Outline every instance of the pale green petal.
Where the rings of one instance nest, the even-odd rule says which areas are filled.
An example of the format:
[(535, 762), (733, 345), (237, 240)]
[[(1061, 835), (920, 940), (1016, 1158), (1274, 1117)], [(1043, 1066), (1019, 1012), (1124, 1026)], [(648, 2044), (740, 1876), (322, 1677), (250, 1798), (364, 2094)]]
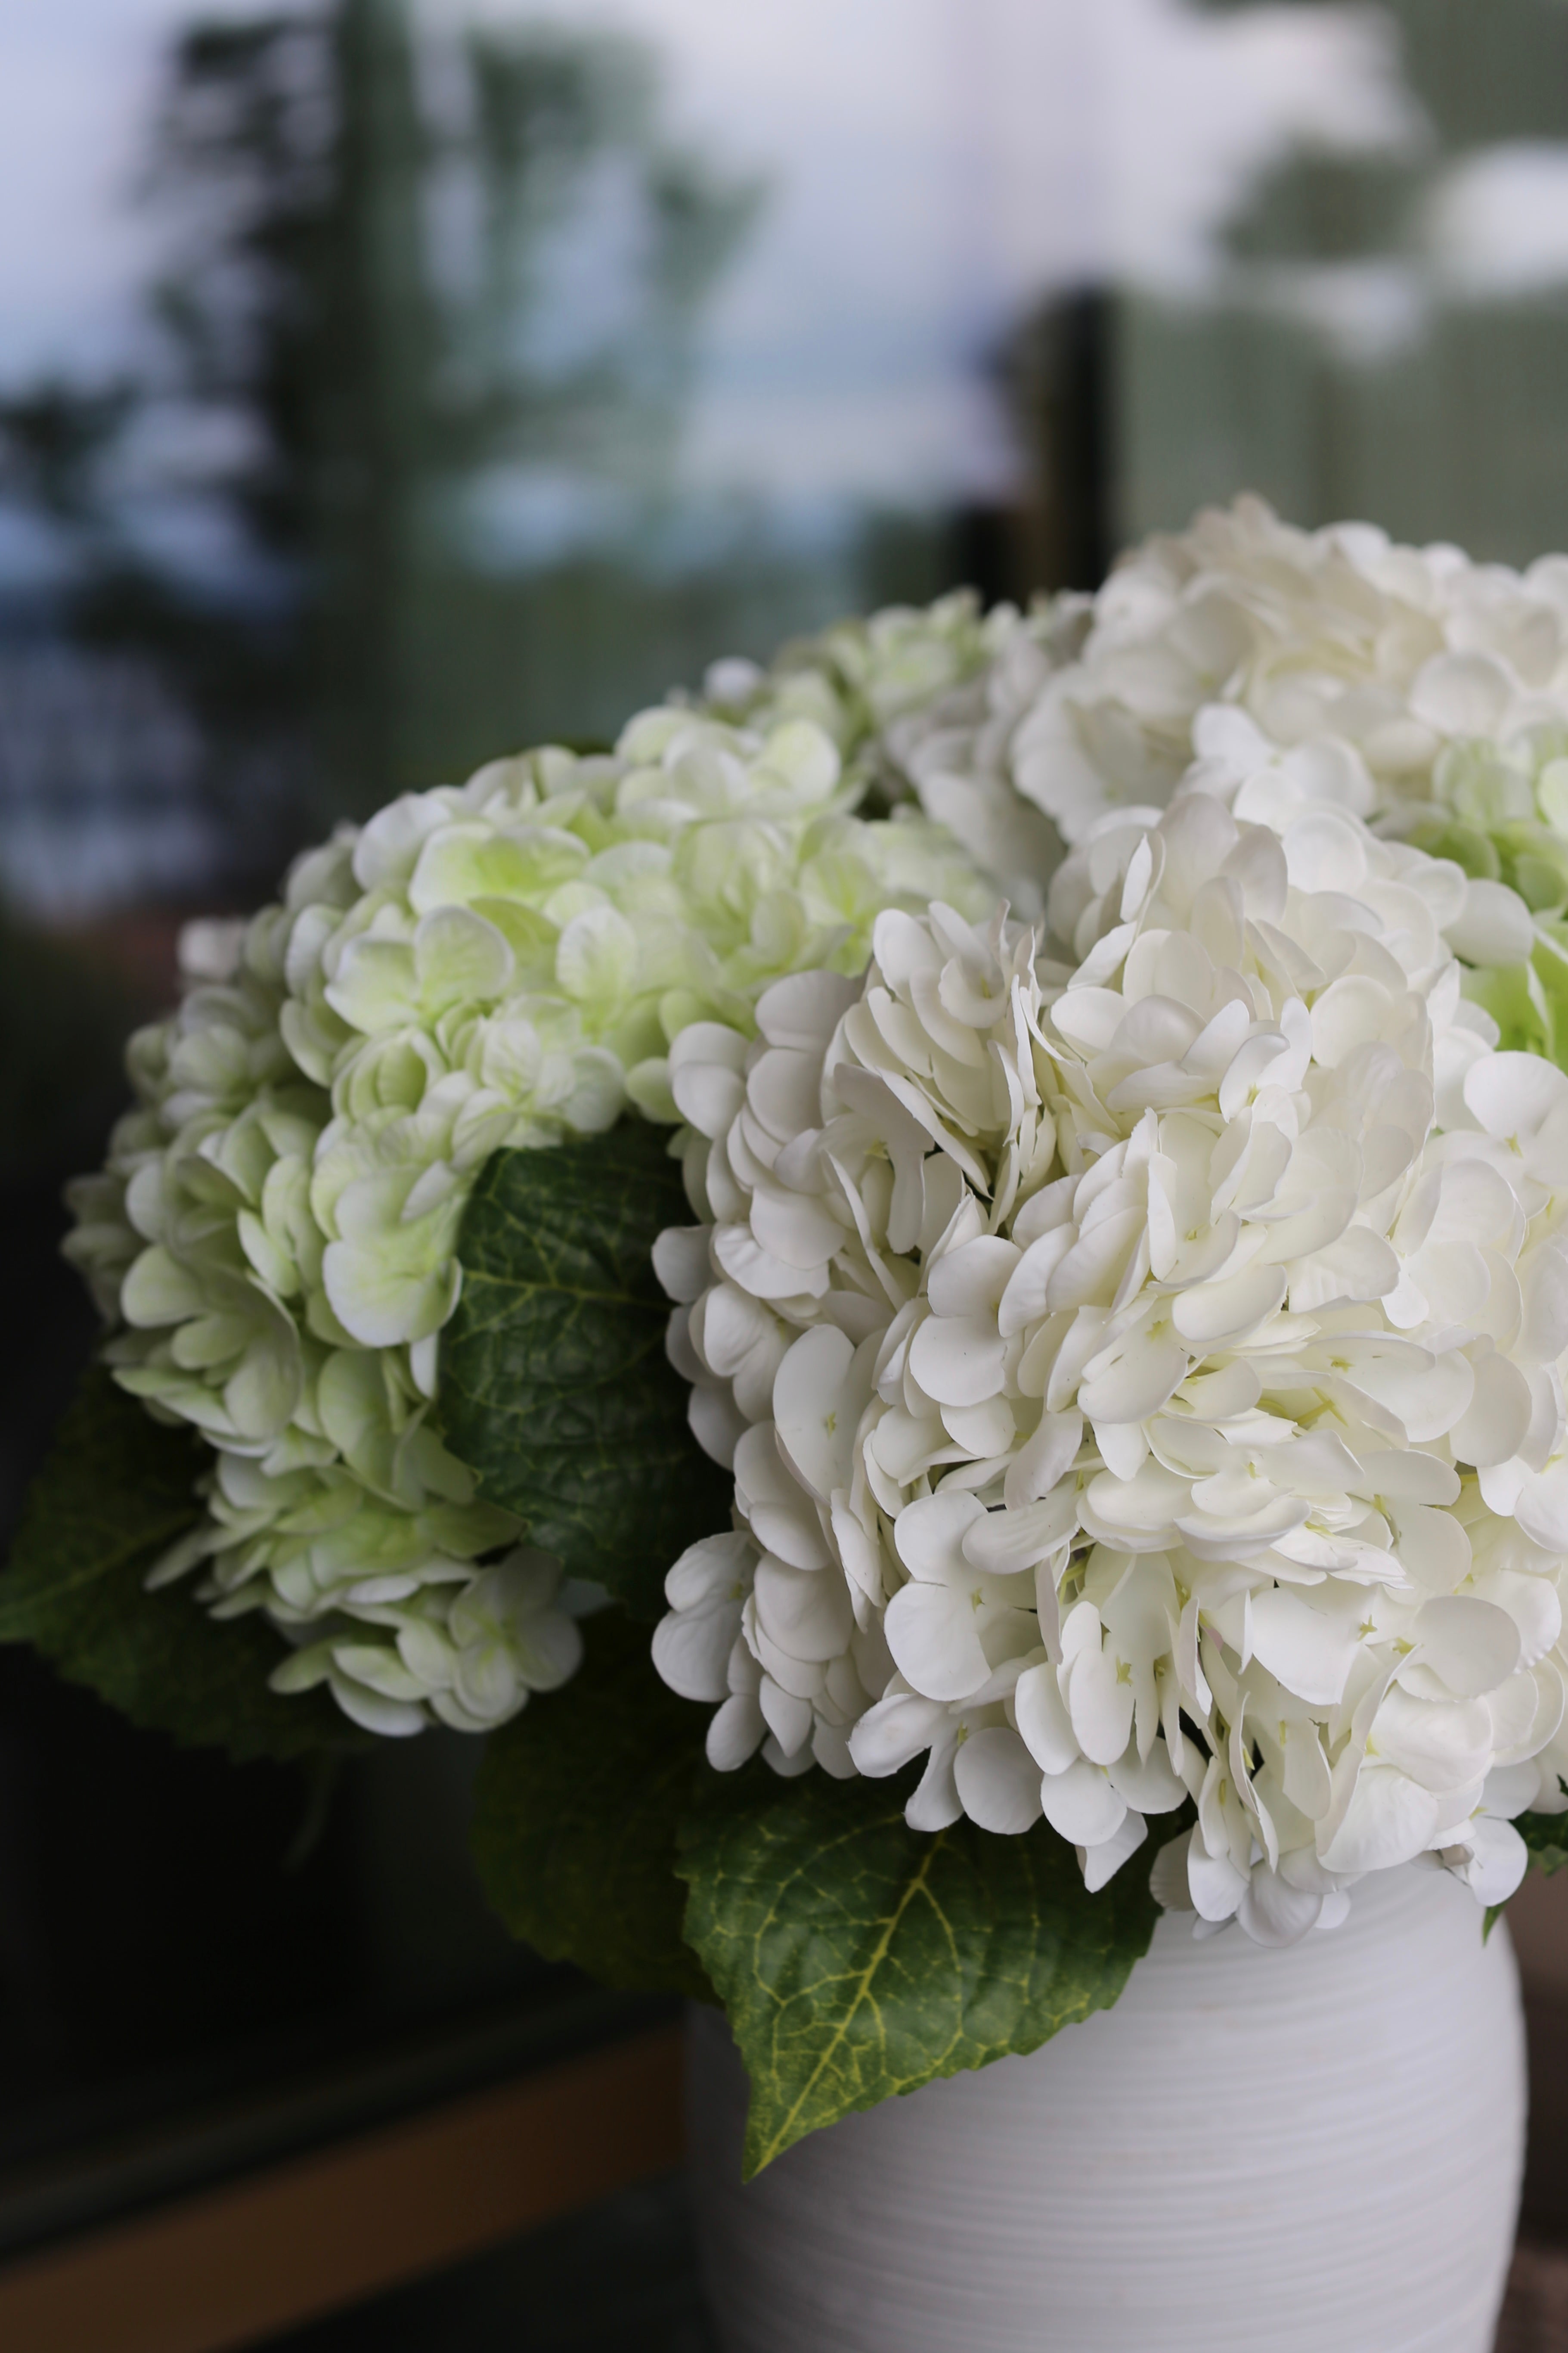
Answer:
[(247, 1209), (240, 1211), (237, 1223), (237, 1233), (247, 1260), (269, 1288), (285, 1297), (299, 1287), (299, 1271), (289, 1252), (270, 1234), (263, 1221)]
[(458, 1674), (458, 1655), (451, 1642), (438, 1628), (416, 1618), (401, 1626), (396, 1639), (400, 1657), (424, 1696), (451, 1688)]
[(573, 1058), (571, 1085), (560, 1108), (566, 1124), (575, 1134), (601, 1134), (615, 1124), (625, 1103), (625, 1084), (622, 1065), (613, 1054), (595, 1048), (584, 1048)]
[(121, 1310), (129, 1323), (141, 1328), (171, 1324), (203, 1311), (206, 1303), (205, 1289), (198, 1276), (161, 1246), (142, 1250), (126, 1274), (121, 1294)]
[(511, 948), (497, 927), (467, 908), (440, 908), (422, 918), (415, 936), (414, 952), (425, 1008), (433, 1015), (458, 1003), (488, 1003), (504, 995), (512, 983), (515, 967)]
[(609, 1020), (634, 988), (637, 967), (637, 942), (631, 926), (615, 908), (606, 905), (586, 910), (572, 918), (563, 931), (556, 951), (556, 978), (566, 996), (583, 1008), (586, 1018), (600, 1027)]
[(219, 1313), (195, 1316), (175, 1330), (169, 1346), (174, 1362), (184, 1370), (195, 1371), (205, 1367), (230, 1364), (253, 1340), (255, 1329), (253, 1319), (241, 1314)]
[(431, 1270), (402, 1271), (376, 1251), (333, 1243), (323, 1256), (323, 1274), (329, 1301), (344, 1332), (365, 1347), (391, 1346), (416, 1340), (440, 1328), (456, 1303), (459, 1270), (452, 1263)]
[(455, 1697), (469, 1715), (480, 1722), (498, 1723), (515, 1712), (522, 1683), (518, 1663), (503, 1641), (493, 1641), (462, 1651), (457, 1657), (453, 1685)]
[(408, 1737), (425, 1730), (427, 1720), (419, 1704), (395, 1700), (339, 1672), (331, 1676), (331, 1694), (345, 1715), (363, 1728), (383, 1737)]
[(251, 1342), (238, 1368), (227, 1378), (223, 1391), (224, 1404), (240, 1437), (254, 1440), (276, 1435), (285, 1428), (297, 1405), (301, 1383), (298, 1335), (289, 1324)]
[(673, 1125), (679, 1123), (679, 1114), (670, 1090), (668, 1057), (658, 1056), (644, 1060), (626, 1073), (626, 1084), (627, 1096), (644, 1116), (657, 1123)]
[(582, 870), (588, 859), (587, 847), (572, 833), (544, 826), (499, 833), (487, 824), (445, 827), (426, 843), (409, 887), (409, 903), (419, 915), (489, 897), (538, 902)]
[(804, 804), (822, 802), (830, 797), (842, 773), (838, 749), (822, 729), (803, 719), (791, 720), (768, 736), (763, 747), (759, 773), (770, 779), (778, 777), (795, 799)]
[(391, 1485), (395, 1435), (385, 1377), (379, 1351), (334, 1351), (322, 1365), (317, 1381), (317, 1405), (323, 1430), (345, 1461), (372, 1485), (384, 1491)]
[(328, 1004), (353, 1028), (368, 1034), (405, 1025), (416, 1018), (420, 1009), (421, 987), (412, 944), (367, 937), (352, 942), (344, 954), (335, 980), (324, 990)]
[(291, 1694), (306, 1692), (327, 1681), (333, 1668), (332, 1644), (323, 1641), (298, 1650), (273, 1672), (268, 1680), (269, 1687), (276, 1692)]

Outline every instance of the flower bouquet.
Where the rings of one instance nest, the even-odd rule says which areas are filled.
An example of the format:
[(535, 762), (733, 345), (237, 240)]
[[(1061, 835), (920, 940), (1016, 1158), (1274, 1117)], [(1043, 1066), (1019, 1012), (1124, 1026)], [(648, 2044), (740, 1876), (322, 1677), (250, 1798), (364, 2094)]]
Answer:
[(1100, 592), (983, 615), (966, 596), (848, 625), (637, 716), (604, 757), (546, 747), (396, 804), (296, 863), (277, 907), (185, 933), (180, 1008), (131, 1043), (135, 1104), (75, 1199), (70, 1254), (95, 1288), (108, 1337), (41, 1476), (0, 1594), (0, 1624), (144, 1724), (244, 1755), (291, 1756), (442, 1724), (485, 1739), (474, 1847), (490, 1898), (515, 1933), (608, 1980), (721, 2005), (749, 2075), (748, 2174), (846, 2114), (1041, 2044), (1134, 1988), (1163, 1915), (1184, 1924), (1184, 1958), (1319, 1942), (1409, 1863), (1474, 1898), (1473, 1947), (1529, 1867), (1568, 1852), (1562, 1594), (1568, 1514), (1568, 557), (1516, 574), (1354, 525), (1301, 534), (1248, 499), (1126, 557)]

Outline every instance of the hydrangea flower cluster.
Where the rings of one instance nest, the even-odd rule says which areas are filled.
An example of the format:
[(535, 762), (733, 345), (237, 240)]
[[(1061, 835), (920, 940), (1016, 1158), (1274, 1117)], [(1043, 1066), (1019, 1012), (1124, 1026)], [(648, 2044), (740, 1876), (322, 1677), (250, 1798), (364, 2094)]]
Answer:
[(863, 788), (821, 727), (798, 716), (752, 730), (676, 706), (644, 712), (602, 758), (548, 749), (484, 767), (465, 785), (405, 797), (295, 865), (281, 902), (242, 924), (192, 927), (180, 1009), (133, 1039), (129, 1060), (138, 1103), (116, 1129), (106, 1171), (77, 1186), (71, 1251), (117, 1328), (106, 1352), (119, 1380), (159, 1414), (191, 1422), (216, 1449), (205, 1520), (160, 1566), (161, 1578), (203, 1567), (202, 1597), (223, 1617), (260, 1608), (299, 1645), (275, 1679), (283, 1691), (326, 1682), (350, 1717), (381, 1734), (412, 1733), (431, 1720), (483, 1731), (572, 1672), (580, 1646), (556, 1564), (520, 1545), (517, 1523), (483, 1501), (438, 1434), (438, 1338), (458, 1298), (458, 1228), (474, 1177), (490, 1152), (602, 1132), (630, 1104), (671, 1120), (663, 1059), (668, 1041), (699, 1018), (749, 1033), (757, 993), (781, 973), (862, 967), (877, 913), (944, 892), (977, 908), (987, 897), (957, 847), (910, 807), (872, 823), (851, 813)]
[[(1066, 601), (1036, 644), (1005, 643), (984, 680), (904, 721), (900, 754), (918, 781), (953, 771), (1006, 785), (1051, 818), (1068, 845), (1082, 842), (1098, 819), (1115, 807), (1163, 807), (1194, 758), (1216, 748), (1204, 723), (1218, 710), (1250, 722), (1254, 739), (1280, 749), (1333, 744), (1349, 764), (1366, 813), (1447, 805), (1474, 831), (1497, 839), (1489, 808), (1477, 824), (1476, 777), (1447, 756), (1472, 743), (1525, 749), (1525, 767), (1546, 766), (1561, 749), (1554, 732), (1568, 726), (1568, 557), (1544, 556), (1521, 575), (1500, 565), (1477, 565), (1457, 547), (1403, 548), (1368, 523), (1342, 523), (1309, 533), (1281, 523), (1262, 501), (1250, 497), (1201, 515), (1184, 534), (1154, 536), (1121, 560), (1095, 598)], [(1561, 886), (1504, 871), (1533, 905), (1562, 903)], [(1509, 818), (1541, 816), (1554, 838), (1555, 786), (1533, 812), (1506, 792)], [(1479, 849), (1468, 871), (1497, 874), (1491, 853)]]
[(925, 1758), (907, 1817), (931, 1831), (963, 1815), (1003, 1834), (1045, 1818), (1076, 1847), (1093, 1889), (1190, 1798), (1197, 1825), (1161, 1849), (1152, 1881), (1162, 1901), (1278, 1944), (1342, 1918), (1357, 1878), (1423, 1856), (1450, 1869), (1487, 1904), (1511, 1893), (1527, 1860), (1511, 1815), (1568, 1807), (1561, 1575), (1568, 1547), (1568, 1445), (1562, 1377), (1568, 1334), (1568, 1078), (1536, 1057), (1498, 1051), (1442, 935), (1463, 912), (1465, 875), (1310, 798), (1293, 810), (1277, 763), (1258, 786), (1274, 823), (1190, 790), (1158, 822), (1105, 832), (1064, 881), (1080, 960), (1072, 971), (1037, 962), (1034, 936), (997, 918), (984, 933), (946, 907), (879, 917), (864, 985), (825, 975), (787, 978), (760, 998), (755, 1039), (724, 1023), (694, 1024), (669, 1056), (697, 1226), (662, 1236), (655, 1261), (676, 1306), (669, 1352), (693, 1383), (692, 1427), (735, 1476), (734, 1530), (692, 1547), (672, 1569), (654, 1661), (673, 1689), (711, 1704), (710, 1762), (882, 1776)]

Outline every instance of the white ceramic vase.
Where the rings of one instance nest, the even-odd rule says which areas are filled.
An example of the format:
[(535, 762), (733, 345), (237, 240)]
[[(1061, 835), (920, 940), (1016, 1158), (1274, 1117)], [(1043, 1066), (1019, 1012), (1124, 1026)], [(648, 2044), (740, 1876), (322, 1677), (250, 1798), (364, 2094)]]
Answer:
[(1485, 1947), (1474, 1899), (1445, 1873), (1412, 1866), (1361, 1884), (1346, 1926), (1283, 1951), (1259, 1949), (1235, 1929), (1199, 1943), (1188, 1917), (1166, 1916), (1117, 2008), (1068, 2029), (1039, 2052), (936, 2083), (808, 2137), (743, 2188), (740, 2178), (746, 2081), (721, 2014), (694, 2010), (688, 2043), (689, 2139), (699, 2239), (723, 2353), (1489, 2353), (1513, 2237), (1526, 2103), (1522, 2024), (1513, 1957), (1500, 1926)]

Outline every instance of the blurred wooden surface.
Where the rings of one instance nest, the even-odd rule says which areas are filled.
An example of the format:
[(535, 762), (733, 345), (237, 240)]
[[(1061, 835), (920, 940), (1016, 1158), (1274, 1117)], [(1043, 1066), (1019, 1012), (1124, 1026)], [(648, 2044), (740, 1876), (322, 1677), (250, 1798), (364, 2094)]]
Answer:
[(0, 2271), (0, 2342), (8, 2353), (221, 2353), (362, 2298), (671, 2169), (681, 2158), (679, 2030), (672, 2026), (653, 2031), (321, 2153), (277, 2167)]

